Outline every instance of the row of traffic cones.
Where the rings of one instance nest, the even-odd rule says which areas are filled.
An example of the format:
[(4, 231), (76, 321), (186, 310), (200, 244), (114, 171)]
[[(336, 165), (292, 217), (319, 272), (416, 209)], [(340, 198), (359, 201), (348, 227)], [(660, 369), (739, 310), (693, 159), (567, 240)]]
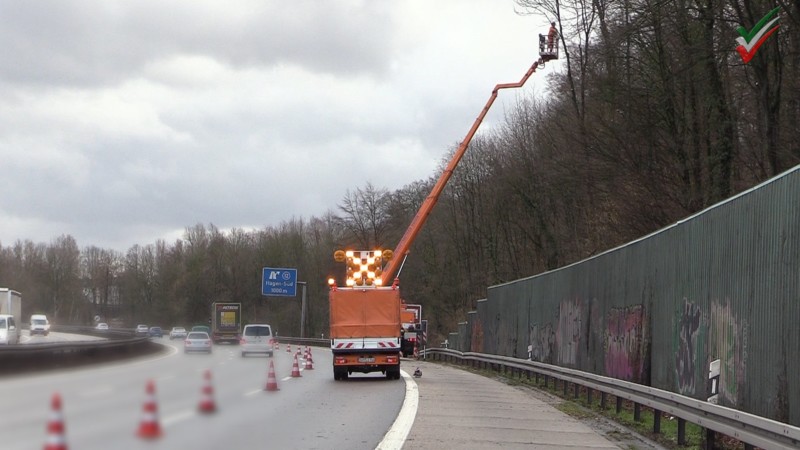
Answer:
[[(136, 434), (142, 439), (155, 439), (161, 436), (162, 432), (158, 418), (158, 409), (155, 394), (155, 383), (150, 379), (146, 386), (146, 396), (139, 427)], [(56, 393), (51, 398), (51, 415), (47, 425), (47, 439), (44, 450), (67, 450), (65, 434), (65, 426), (62, 411), (62, 400), (60, 394)], [(198, 405), (198, 413), (207, 414), (216, 412), (217, 408), (214, 396), (210, 370), (205, 370), (204, 375), (204, 383), (201, 390), (201, 399)], [(267, 383), (265, 389), (267, 391), (279, 391), (274, 368), (274, 362), (270, 360)], [(291, 377), (301, 377), (299, 367), (297, 353), (294, 360)], [(313, 365), (310, 348), (307, 347), (305, 357), (306, 362), (305, 369), (313, 369)]]

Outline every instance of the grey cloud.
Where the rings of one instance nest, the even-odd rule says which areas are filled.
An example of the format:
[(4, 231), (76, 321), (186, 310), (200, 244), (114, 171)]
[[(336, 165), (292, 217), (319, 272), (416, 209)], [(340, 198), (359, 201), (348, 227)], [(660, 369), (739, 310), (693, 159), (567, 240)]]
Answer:
[[(19, 84), (50, 84), (70, 86), (93, 85), (97, 83), (113, 84), (136, 75), (148, 61), (180, 54), (205, 55), (235, 67), (293, 64), (318, 72), (345, 74), (362, 73), (382, 73), (386, 68), (385, 58), (391, 51), (393, 23), (385, 2), (357, 2), (347, 9), (331, 2), (297, 1), (252, 2), (250, 8), (237, 8), (234, 2), (172, 2), (154, 1), (116, 2), (103, 0), (80, 2), (57, 1), (43, 2), (0, 2), (0, 45), (7, 56), (0, 61), (0, 79)], [(221, 8), (217, 14), (208, 9)]]

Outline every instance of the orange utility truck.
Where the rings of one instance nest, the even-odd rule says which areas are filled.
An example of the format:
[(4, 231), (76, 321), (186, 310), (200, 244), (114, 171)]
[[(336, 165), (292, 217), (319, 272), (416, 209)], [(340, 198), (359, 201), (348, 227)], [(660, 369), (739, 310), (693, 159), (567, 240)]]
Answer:
[(389, 379), (400, 379), (401, 326), (401, 302), (398, 286), (383, 287), (376, 274), (380, 274), (383, 259), (390, 256), (391, 252), (371, 251), (336, 251), (335, 258), (338, 262), (346, 262), (348, 276), (345, 287), (338, 287), (333, 279), (329, 279), (330, 321), (331, 348), (333, 355), (334, 380), (345, 380), (352, 372), (367, 373), (380, 371)]
[[(390, 250), (343, 251), (338, 249), (334, 254), (335, 261), (346, 263), (346, 284), (340, 287), (333, 278), (329, 278), (330, 324), (331, 348), (333, 355), (334, 380), (345, 380), (354, 372), (365, 373), (381, 371), (389, 379), (399, 379), (403, 327), (402, 312), (405, 307), (401, 299), (399, 289), (399, 272), (412, 244), (432, 210), (477, 130), (501, 89), (521, 87), (538, 67), (543, 67), (546, 62), (558, 58), (557, 54), (540, 49), (540, 59), (535, 62), (518, 83), (497, 84), (483, 109), (440, 176), (429, 195), (423, 202), (394, 251)], [(415, 320), (421, 320), (421, 307)]]

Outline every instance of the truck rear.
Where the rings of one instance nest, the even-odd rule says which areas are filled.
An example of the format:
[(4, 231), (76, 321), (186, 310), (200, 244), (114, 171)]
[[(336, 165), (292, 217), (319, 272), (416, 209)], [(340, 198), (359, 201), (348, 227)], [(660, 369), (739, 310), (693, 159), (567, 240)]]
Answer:
[[(379, 269), (382, 257), (379, 251), (371, 252), (348, 252), (348, 279), (346, 287), (338, 287), (333, 280), (329, 280), (330, 322), (331, 349), (333, 356), (333, 371), (335, 380), (344, 380), (354, 372), (362, 373), (381, 372), (389, 379), (400, 379), (401, 331), (401, 319), (400, 314), (402, 301), (397, 286), (383, 287), (376, 283), (375, 271)], [(357, 269), (354, 262), (358, 260)]]
[(241, 303), (223, 303), (220, 302), (212, 304), (212, 311), (211, 338), (214, 344), (222, 342), (228, 342), (238, 344), (241, 336)]
[(421, 330), (421, 324), (422, 306), (415, 304), (404, 304), (401, 311), (402, 329), (402, 352), (404, 357), (415, 356), (419, 349)]

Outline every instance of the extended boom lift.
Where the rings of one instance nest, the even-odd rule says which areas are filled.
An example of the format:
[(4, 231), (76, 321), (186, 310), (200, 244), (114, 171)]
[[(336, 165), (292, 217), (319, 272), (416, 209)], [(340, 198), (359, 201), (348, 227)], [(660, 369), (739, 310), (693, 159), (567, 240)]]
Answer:
[[(334, 257), (335, 261), (346, 263), (346, 283), (340, 287), (333, 278), (329, 279), (330, 329), (334, 379), (345, 380), (353, 373), (381, 372), (389, 379), (400, 379), (400, 356), (413, 354), (414, 348), (403, 348), (404, 343), (416, 345), (421, 317), (421, 305), (406, 305), (400, 297), (399, 288), (399, 270), (406, 257), (410, 247), (422, 227), (488, 111), (497, 97), (499, 90), (522, 87), (530, 76), (547, 62), (558, 57), (557, 49), (545, 51), (540, 35), (540, 56), (518, 83), (499, 84), (495, 86), (489, 99), (430, 193), (423, 203), (394, 251), (386, 250), (336, 251)], [(414, 306), (419, 306), (419, 312), (412, 312)], [(409, 329), (403, 329), (404, 323)]]
[(543, 68), (546, 62), (558, 58), (558, 51), (547, 52), (542, 44), (540, 44), (540, 59), (534, 62), (525, 75), (516, 83), (497, 84), (483, 109), (475, 121), (430, 193), (423, 203), (396, 247), (391, 258), (383, 271), (381, 279), (382, 285), (387, 286), (395, 276), (406, 257), (410, 247), (438, 200), (441, 193), (451, 177), (487, 113), (496, 99), (500, 90), (522, 87), (531, 75), (539, 68)]

